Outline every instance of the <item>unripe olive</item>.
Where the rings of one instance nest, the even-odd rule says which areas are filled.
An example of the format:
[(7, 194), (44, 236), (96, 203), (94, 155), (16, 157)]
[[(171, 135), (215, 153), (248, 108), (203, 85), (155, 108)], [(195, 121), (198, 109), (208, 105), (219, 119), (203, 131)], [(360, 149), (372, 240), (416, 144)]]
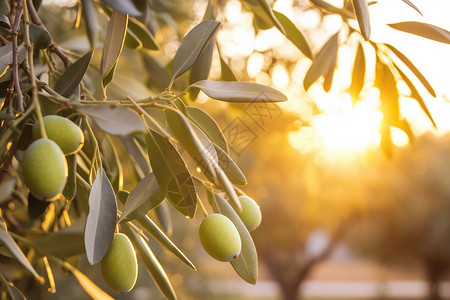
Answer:
[(215, 259), (221, 261), (231, 261), (239, 256), (241, 249), (241, 241), (239, 233), (232, 221), (225, 216), (221, 214), (214, 213), (207, 216), (204, 219), (201, 223), (199, 229), (199, 235), (202, 246), (209, 255)]
[(25, 151), (22, 162), (22, 165), (24, 180), (30, 191), (35, 197), (41, 200), (52, 200), (58, 197), (62, 192), (66, 183), (68, 172), (67, 162), (63, 153), (56, 143), (49, 139), (38, 139), (31, 143), (31, 144)]
[(256, 202), (251, 198), (247, 196), (240, 196), (239, 199), (241, 203), (242, 207), (242, 211), (237, 211), (238, 214), (241, 219), (249, 231), (256, 229), (260, 224), (261, 222), (262, 217), (260, 208)]
[(113, 240), (109, 249), (101, 261), (101, 267), (103, 278), (110, 288), (116, 292), (123, 293), (129, 292), (134, 286), (137, 280), (138, 268), (136, 256), (132, 243), (126, 235), (121, 233), (116, 233), (113, 238)]
[[(82, 147), (84, 143), (84, 136), (79, 126), (67, 119), (63, 117), (55, 115), (48, 115), (43, 118), (45, 126), (46, 133), (49, 139), (55, 141), (64, 153), (65, 155), (69, 155), (78, 152)], [(34, 126), (32, 134), (34, 138), (40, 138), (40, 124), (38, 123)]]

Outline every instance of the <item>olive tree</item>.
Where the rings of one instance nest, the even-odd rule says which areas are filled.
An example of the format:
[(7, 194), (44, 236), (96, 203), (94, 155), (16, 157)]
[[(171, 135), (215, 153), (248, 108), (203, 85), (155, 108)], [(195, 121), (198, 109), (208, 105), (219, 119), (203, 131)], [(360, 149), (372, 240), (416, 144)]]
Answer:
[[(168, 276), (147, 242), (147, 234), (154, 237), (183, 263), (195, 270), (194, 263), (169, 239), (170, 217), (167, 212), (170, 205), (187, 219), (195, 218), (198, 207), (204, 217), (213, 212), (224, 215), (238, 232), (241, 243), (240, 254), (229, 262), (243, 280), (254, 284), (257, 279), (257, 253), (250, 234), (239, 216), (242, 208), (239, 196), (245, 194), (237, 187), (248, 182), (231, 156), (227, 140), (214, 119), (205, 111), (194, 106), (199, 90), (210, 98), (231, 103), (268, 103), (286, 101), (287, 97), (279, 91), (264, 85), (236, 80), (227, 58), (222, 56), (216, 36), (223, 18), (220, 13), (224, 2), (206, 0), (202, 20), (186, 27), (192, 2), (187, 1), (81, 0), (72, 7), (48, 10), (37, 0), (1, 0), (0, 5), (0, 118), (0, 189), (2, 254), (10, 257), (27, 271), (21, 277), (31, 276), (37, 283), (46, 284), (54, 291), (53, 267), (70, 271), (92, 298), (111, 298), (76, 267), (76, 258), (86, 257), (89, 264), (95, 265), (110, 256), (111, 244), (119, 232), (125, 235), (164, 296), (175, 300), (176, 295)], [(356, 101), (363, 88), (366, 62), (362, 45), (375, 48), (376, 62), (375, 86), (380, 88), (386, 146), (389, 142), (389, 126), (396, 126), (410, 134), (409, 126), (399, 113), (396, 81), (403, 80), (428, 116), (432, 119), (419, 92), (403, 70), (407, 67), (432, 95), (436, 95), (429, 83), (411, 61), (393, 46), (370, 41), (369, 4), (366, 0), (344, 1), (344, 7), (336, 7), (320, 0), (300, 4), (307, 9), (320, 9), (324, 13), (342, 16), (343, 25), (315, 54), (298, 26), (283, 14), (274, 10), (268, 0), (246, 0), (241, 3), (253, 16), (256, 31), (275, 27), (312, 62), (302, 83), (306, 90), (321, 77), (326, 92), (331, 88), (339, 47), (346, 44), (349, 36), (355, 36), (358, 42), (350, 90)], [(444, 42), (449, 42), (445, 31), (425, 23), (398, 23), (390, 26)], [(24, 298), (28, 291), (18, 289), (8, 274), (0, 272), (3, 292), (11, 298)], [(75, 128), (72, 141), (60, 141), (58, 136), (71, 136), (61, 120), (55, 125), (47, 124), (48, 117), (53, 115), (72, 122), (67, 128)], [(216, 52), (221, 69), (219, 80), (207, 80)], [(177, 49), (167, 61), (161, 48), (170, 49), (176, 40)], [(75, 221), (84, 223), (84, 230), (74, 230)], [(147, 214), (154, 211), (162, 229)], [(62, 152), (67, 143), (75, 148), (72, 152)], [(409, 0), (404, 2), (417, 9)]]

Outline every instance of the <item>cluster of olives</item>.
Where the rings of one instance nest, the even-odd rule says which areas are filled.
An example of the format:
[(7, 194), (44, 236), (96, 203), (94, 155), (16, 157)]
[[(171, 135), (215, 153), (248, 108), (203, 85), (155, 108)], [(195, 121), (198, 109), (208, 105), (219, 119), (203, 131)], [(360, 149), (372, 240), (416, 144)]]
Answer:
[[(226, 262), (237, 258), (241, 251), (241, 241), (239, 233), (236, 227), (232, 221), (224, 215), (215, 213), (206, 216), (202, 221), (199, 228), (199, 235), (201, 244), (207, 253), (216, 260)], [(257, 203), (251, 198), (247, 196), (240, 196), (239, 199), (242, 206), (242, 211), (236, 211), (242, 221), (249, 231), (256, 229), (261, 224), (261, 212)]]
[(32, 132), (34, 140), (26, 150), (23, 157), (22, 164), (23, 174), (24, 180), (32, 195), (41, 200), (50, 201), (59, 197), (65, 186), (68, 174), (68, 169), (65, 155), (70, 155), (79, 151), (84, 143), (84, 136), (80, 128), (73, 122), (63, 117), (55, 115), (50, 115), (43, 118), (45, 130), (48, 138), (41, 138), (40, 133), (41, 131), (39, 123), (35, 125)]

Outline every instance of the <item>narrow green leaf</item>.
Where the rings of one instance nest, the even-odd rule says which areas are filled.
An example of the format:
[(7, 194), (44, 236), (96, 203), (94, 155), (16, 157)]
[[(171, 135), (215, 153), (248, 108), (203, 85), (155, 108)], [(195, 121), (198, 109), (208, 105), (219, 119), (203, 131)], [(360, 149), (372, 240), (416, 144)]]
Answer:
[(205, 94), (211, 98), (227, 102), (242, 103), (278, 102), (286, 101), (287, 97), (282, 93), (277, 90), (267, 86), (255, 83), (246, 82), (224, 81), (219, 81), (203, 80), (190, 85), (187, 90), (193, 87), (199, 87)]
[(142, 46), (147, 49), (154, 50), (159, 50), (159, 46), (156, 41), (152, 33), (146, 28), (144, 24), (133, 18), (128, 19), (128, 29), (132, 31), (138, 39), (142, 42)]
[(97, 11), (92, 0), (81, 0), (82, 10), (82, 15), (84, 19), (86, 26), (86, 31), (91, 47), (91, 49), (95, 49), (97, 44), (98, 38), (98, 28), (97, 17), (96, 13)]
[(84, 55), (67, 68), (58, 81), (54, 89), (56, 92), (65, 97), (68, 98), (72, 95), (82, 80), (89, 66), (93, 54), (93, 50)]
[(119, 12), (123, 14), (127, 14), (131, 16), (140, 16), (141, 12), (137, 9), (131, 0), (119, 0), (121, 1), (113, 0), (99, 0), (104, 3), (110, 7), (114, 10)]
[(10, 29), (11, 27), (9, 19), (5, 14), (1, 13), (0, 14), (0, 27), (7, 29)]
[(335, 71), (336, 63), (336, 59), (333, 64), (329, 67), (328, 71), (324, 74), (324, 77), (323, 88), (325, 92), (329, 92), (332, 86), (332, 83)]
[(245, 176), (242, 172), (238, 166), (227, 153), (218, 146), (219, 145), (214, 144), (218, 157), (219, 165), (226, 175), (230, 181), (232, 183), (238, 185), (246, 185), (247, 181)]
[(221, 73), (220, 79), (224, 81), (237, 81), (237, 79), (234, 74), (232, 70), (228, 64), (225, 61), (221, 55), (220, 55)]
[(30, 263), (20, 248), (9, 234), (3, 224), (0, 224), (0, 239), (3, 244), (11, 253), (18, 262), (23, 266), (32, 274), (34, 278), (41, 282), (45, 281), (44, 280), (36, 271)]
[(129, 48), (135, 50), (139, 49), (143, 47), (143, 45), (142, 43), (132, 31), (128, 30), (125, 39), (124, 44)]
[(242, 210), (242, 206), (235, 190), (232, 184), (223, 170), (217, 165), (214, 167), (216, 168), (216, 172), (218, 179), (219, 182), (226, 194), (229, 198), (231, 202), (237, 210), (241, 211)]
[[(0, 49), (0, 79), (1, 77), (0, 83), (10, 79), (10, 74), (9, 77), (5, 76), (11, 67), (13, 58), (12, 55), (12, 44), (6, 44), (8, 45), (1, 46)], [(26, 49), (23, 45), (18, 47), (18, 64), (22, 63), (26, 56)]]
[[(205, 48), (199, 56), (192, 66), (189, 79), (189, 85), (198, 81), (208, 79), (209, 74), (211, 66), (212, 59), (215, 42), (215, 37), (213, 37), (211, 41)], [(198, 88), (194, 88), (189, 91), (189, 97), (192, 101), (196, 99), (200, 90)]]
[(9, 178), (4, 180), (0, 184), (0, 205), (10, 197), (16, 185), (17, 179), (14, 177)]
[(43, 256), (53, 255), (63, 259), (71, 257), (85, 253), (83, 231), (81, 222), (76, 223), (72, 224), (72, 226), (64, 228), (57, 232), (50, 233), (38, 236), (33, 240), (33, 247), (37, 252), (39, 254)]
[(10, 282), (8, 281), (7, 280), (3, 274), (0, 274), (0, 279), (2, 283), (2, 290), (4, 290), (5, 291), (7, 296), (9, 296), (10, 297), (6, 299), (17, 300), (25, 300), (27, 299), (19, 289)]
[(419, 13), (419, 14), (423, 16), (421, 12), (416, 5), (414, 5), (411, 1), (407, 0), (403, 0), (403, 2), (405, 2), (407, 4)]
[(167, 87), (171, 79), (171, 77), (168, 70), (162, 66), (158, 60), (147, 51), (140, 51), (143, 61), (144, 68), (146, 68), (149, 79), (147, 82), (148, 87), (153, 87), (157, 90), (162, 90)]
[(30, 40), (40, 49), (45, 49), (49, 47), (53, 42), (52, 38), (49, 32), (45, 29), (41, 27), (31, 23), (30, 25), (29, 23), (29, 30)]
[(312, 84), (321, 76), (326, 74), (326, 73), (335, 62), (337, 58), (339, 32), (335, 33), (324, 45), (315, 57), (315, 59), (306, 74), (303, 81), (303, 85), (306, 92)]
[(368, 1), (366, 0), (352, 0), (353, 5), (356, 16), (360, 29), (361, 33), (365, 40), (367, 40), (370, 38), (371, 30), (369, 15), (368, 5)]
[(424, 100), (414, 85), (408, 77), (403, 72), (399, 67), (395, 65), (396, 68), (403, 79), (409, 88), (411, 92), (411, 97), (417, 100), (419, 104), (431, 122), (436, 129), (438, 127), (437, 126), (431, 114), (426, 105)]
[(177, 111), (168, 109), (164, 111), (167, 122), (179, 143), (189, 154), (198, 165), (208, 178), (213, 178), (211, 179), (214, 183), (216, 180), (213, 163), (217, 163), (217, 155), (211, 142), (208, 144), (202, 142), (196, 132), (193, 125), (192, 126), (186, 117)]
[(436, 41), (443, 43), (450, 44), (450, 32), (446, 30), (436, 26), (429, 24), (420, 22), (410, 21), (406, 21), (408, 22), (403, 22), (388, 24), (392, 28), (419, 36)]
[(113, 300), (115, 299), (111, 297), (96, 285), (85, 275), (77, 269), (68, 263), (67, 262), (63, 262), (64, 267), (74, 274), (74, 275), (82, 287), (88, 294), (92, 299), (97, 300)]
[(352, 79), (351, 84), (348, 90), (351, 96), (354, 103), (359, 100), (359, 96), (363, 88), (365, 80), (366, 65), (365, 56), (362, 44), (358, 42), (358, 48), (356, 54), (352, 72)]
[(75, 110), (89, 115), (102, 130), (113, 135), (127, 135), (136, 132), (144, 132), (145, 128), (140, 117), (135, 111), (123, 106), (105, 104), (103, 105), (77, 105)]
[(123, 226), (124, 233), (129, 237), (132, 243), (135, 248), (138, 255), (143, 261), (147, 269), (153, 280), (156, 284), (166, 299), (175, 300), (177, 299), (175, 292), (165, 271), (143, 238), (137, 233), (131, 229), (127, 226)]
[(271, 20), (275, 26), (282, 34), (286, 35), (286, 32), (284, 28), (281, 24), (280, 22), (274, 14), (274, 13), (270, 4), (268, 1), (269, 0), (258, 0), (258, 1), (260, 5)]
[[(102, 79), (103, 87), (106, 88), (106, 87), (112, 79), (113, 73), (118, 60), (122, 50), (127, 30), (128, 19), (128, 15), (121, 13), (117, 11), (113, 11), (108, 25), (103, 49), (101, 62), (100, 67), (100, 71)], [(107, 79), (105, 83), (105, 78), (109, 78)]]
[(421, 82), (428, 91), (433, 97), (436, 97), (436, 94), (430, 83), (428, 81), (423, 75), (407, 57), (401, 52), (393, 46), (388, 44), (385, 44), (391, 51), (395, 53), (395, 54), (414, 74)]
[(164, 199), (164, 195), (160, 189), (154, 174), (153, 173), (149, 173), (134, 187), (129, 196), (126, 202), (121, 216), (118, 222), (127, 222), (135, 219), (147, 214), (149, 211), (159, 205)]
[(120, 138), (122, 143), (130, 157), (135, 163), (133, 164), (136, 169), (141, 171), (136, 171), (142, 179), (146, 174), (151, 172), (149, 163), (147, 158), (147, 154), (145, 150), (141, 146), (137, 140), (132, 136), (121, 136)]
[(107, 252), (111, 244), (115, 231), (117, 219), (117, 206), (114, 191), (103, 169), (99, 168), (98, 167), (96, 177), (91, 188), (89, 199), (89, 213), (87, 217), (84, 236), (85, 247), (87, 258), (90, 264), (93, 265), (99, 262)]
[(273, 12), (275, 16), (285, 30), (285, 35), (304, 55), (314, 61), (314, 55), (304, 35), (303, 34), (290, 19), (283, 14), (274, 10)]
[(67, 180), (66, 185), (63, 191), (63, 194), (66, 199), (70, 201), (74, 199), (76, 195), (77, 187), (76, 183), (77, 165), (77, 155), (76, 153), (65, 157), (67, 158), (66, 159), (68, 167), (68, 176)]
[(238, 275), (247, 282), (252, 284), (256, 284), (258, 273), (258, 265), (257, 254), (255, 246), (251, 236), (246, 227), (236, 212), (228, 202), (220, 196), (214, 194), (217, 212), (222, 214), (229, 218), (234, 224), (239, 232), (242, 243), (241, 252), (238, 258), (230, 262), (232, 266)]
[(173, 228), (172, 220), (169, 206), (168, 201), (163, 201), (159, 206), (155, 208), (155, 212), (158, 220), (162, 227), (165, 233), (169, 236), (172, 234)]
[(227, 142), (219, 126), (213, 118), (203, 110), (197, 107), (191, 106), (186, 107), (187, 113), (188, 118), (196, 124), (207, 136), (212, 142), (216, 144), (221, 148), (228, 153), (229, 151)]
[(377, 59), (376, 64), (375, 81), (374, 85), (379, 89), (380, 93), (380, 98), (382, 105), (382, 111), (384, 116), (383, 120), (385, 120), (390, 124), (399, 119), (399, 93), (397, 87), (397, 83), (396, 79), (391, 70), (389, 66), (385, 64), (378, 58)]
[(354, 15), (349, 11), (347, 9), (339, 8), (330, 4), (326, 1), (322, 0), (310, 0), (310, 2), (320, 8), (329, 13), (331, 13), (339, 15), (346, 18), (354, 18)]
[(211, 40), (217, 30), (219, 26), (220, 22), (213, 20), (207, 20), (202, 22), (196, 26), (186, 35), (182, 41), (180, 46), (174, 58), (173, 63), (172, 70), (173, 78), (177, 78), (189, 69), (197, 59), (198, 57), (208, 44)]
[(250, 9), (252, 13), (254, 18), (254, 22), (256, 25), (258, 29), (266, 30), (271, 28), (274, 27), (274, 23), (272, 21), (270, 17), (263, 8), (259, 5), (258, 0), (254, 1), (245, 1), (246, 6)]
[(152, 130), (146, 137), (148, 154), (153, 171), (161, 189), (167, 198), (176, 209), (185, 216), (192, 218), (194, 217), (197, 204), (197, 198), (196, 189), (193, 180), (185, 163), (180, 155), (172, 144), (165, 138)]
[(154, 222), (147, 216), (142, 216), (137, 219), (137, 221), (144, 230), (150, 234), (168, 250), (172, 253), (188, 266), (195, 270), (197, 269), (194, 265), (184, 254)]

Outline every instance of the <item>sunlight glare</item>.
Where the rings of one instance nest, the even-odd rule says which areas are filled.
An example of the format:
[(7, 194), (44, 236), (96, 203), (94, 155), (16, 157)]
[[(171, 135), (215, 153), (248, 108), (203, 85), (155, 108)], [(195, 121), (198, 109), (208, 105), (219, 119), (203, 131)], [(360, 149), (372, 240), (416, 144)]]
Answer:
[(398, 147), (402, 147), (406, 146), (409, 142), (409, 139), (406, 133), (399, 129), (394, 127), (391, 127), (390, 131), (393, 144)]
[(289, 84), (290, 78), (288, 73), (286, 69), (283, 65), (278, 64), (273, 68), (272, 75), (272, 81), (275, 88), (282, 89), (286, 89)]

